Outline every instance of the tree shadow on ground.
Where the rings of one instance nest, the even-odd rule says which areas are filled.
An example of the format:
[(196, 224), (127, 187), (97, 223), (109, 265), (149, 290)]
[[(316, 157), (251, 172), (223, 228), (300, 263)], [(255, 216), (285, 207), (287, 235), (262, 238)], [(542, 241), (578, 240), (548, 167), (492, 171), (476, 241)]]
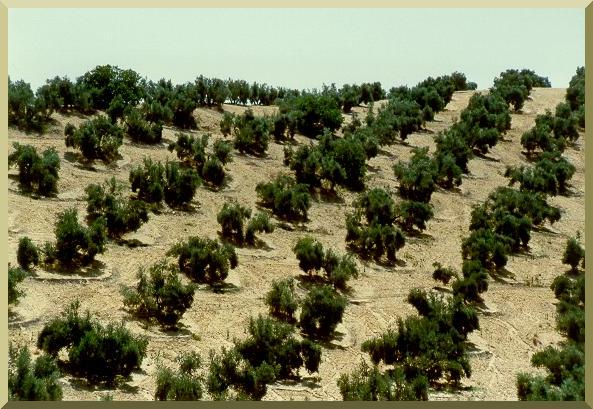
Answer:
[(105, 270), (106, 264), (98, 260), (93, 260), (91, 263), (85, 266), (75, 265), (68, 266), (57, 263), (57, 264), (49, 266), (44, 266), (44, 270), (50, 273), (66, 276), (70, 276), (74, 274), (80, 275), (86, 277), (99, 277), (105, 274)]

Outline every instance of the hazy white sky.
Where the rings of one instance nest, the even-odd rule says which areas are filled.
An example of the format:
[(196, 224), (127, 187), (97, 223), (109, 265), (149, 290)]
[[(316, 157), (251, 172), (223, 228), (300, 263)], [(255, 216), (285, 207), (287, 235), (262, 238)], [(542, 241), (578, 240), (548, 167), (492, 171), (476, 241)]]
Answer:
[(462, 71), (482, 89), (491, 86), (493, 78), (508, 68), (529, 68), (550, 79), (554, 87), (565, 87), (579, 65), (584, 65), (584, 10), (578, 9), (9, 9), (9, 37), (8, 70), (12, 80), (23, 79), (36, 88), (55, 75), (67, 76), (73, 79), (100, 64), (110, 64), (133, 69), (149, 79), (167, 78), (176, 83), (192, 81), (200, 74), (210, 77), (242, 79), (295, 88), (311, 88), (332, 83), (336, 84), (380, 81), (384, 88), (404, 84), (412, 85), (426, 77)]

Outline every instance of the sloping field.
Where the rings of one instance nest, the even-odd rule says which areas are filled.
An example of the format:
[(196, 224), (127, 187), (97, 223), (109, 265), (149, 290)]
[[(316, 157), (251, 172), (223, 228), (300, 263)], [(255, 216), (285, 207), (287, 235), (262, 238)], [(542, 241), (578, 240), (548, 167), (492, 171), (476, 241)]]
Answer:
[[(263, 298), (274, 280), (301, 274), (292, 248), (301, 234), (312, 234), (327, 247), (345, 253), (345, 214), (351, 211), (355, 193), (340, 190), (339, 199), (314, 201), (309, 213), (309, 221), (290, 230), (277, 227), (273, 233), (260, 235), (267, 245), (261, 249), (238, 248), (239, 265), (226, 279), (238, 289), (220, 294), (204, 289), (198, 290), (193, 305), (182, 318), (183, 329), (176, 333), (164, 333), (157, 326), (146, 328), (123, 309), (120, 286), (134, 284), (139, 266), (147, 267), (165, 256), (168, 249), (177, 241), (196, 235), (215, 238), (219, 229), (215, 214), (229, 198), (256, 209), (255, 185), (289, 169), (282, 164), (284, 146), (271, 142), (266, 159), (233, 153), (233, 162), (226, 166), (232, 179), (226, 188), (218, 192), (200, 187), (192, 203), (193, 211), (183, 212), (166, 209), (160, 214), (155, 214), (136, 232), (123, 237), (129, 240), (135, 239), (143, 245), (132, 248), (109, 243), (105, 253), (97, 257), (97, 269), (84, 276), (60, 275), (36, 270), (37, 276), (28, 278), (20, 285), (26, 292), (18, 305), (12, 308), (9, 338), (14, 343), (27, 344), (34, 349), (37, 336), (44, 324), (77, 298), (104, 322), (122, 320), (135, 332), (150, 336), (149, 348), (140, 373), (135, 373), (127, 386), (111, 392), (115, 400), (152, 400), (154, 391), (156, 370), (158, 362), (169, 363), (183, 350), (194, 350), (207, 360), (209, 349), (232, 345), (233, 338), (242, 338), (250, 317), (268, 313)], [(304, 373), (300, 383), (280, 383), (270, 386), (265, 400), (342, 400), (336, 382), (340, 374), (352, 371), (366, 355), (359, 350), (362, 342), (383, 332), (396, 322), (397, 317), (416, 313), (405, 300), (410, 289), (416, 287), (430, 289), (436, 286), (431, 277), (434, 261), (458, 269), (461, 265), (461, 239), (467, 235), (472, 206), (484, 201), (490, 192), (508, 181), (504, 176), (506, 167), (527, 164), (520, 145), (521, 134), (533, 126), (535, 117), (563, 101), (566, 89), (534, 88), (521, 114), (512, 114), (512, 129), (485, 157), (476, 157), (469, 162), (470, 174), (456, 191), (437, 190), (432, 197), (435, 217), (429, 221), (423, 234), (407, 239), (405, 247), (398, 252), (399, 263), (396, 267), (386, 268), (373, 263), (361, 264), (362, 276), (349, 282), (353, 289), (343, 320), (333, 341), (324, 345), (319, 373)], [(567, 148), (563, 155), (577, 168), (570, 185), (570, 196), (549, 197), (549, 202), (563, 210), (561, 221), (532, 233), (529, 253), (510, 257), (506, 268), (515, 276), (501, 281), (491, 280), (489, 290), (484, 295), (487, 311), (480, 315), (480, 330), (472, 333), (472, 377), (464, 380), (462, 392), (450, 393), (441, 390), (428, 396), (432, 400), (516, 400), (515, 376), (518, 371), (531, 371), (530, 358), (534, 352), (561, 339), (555, 329), (555, 297), (549, 286), (555, 276), (567, 269), (560, 261), (567, 238), (585, 230), (584, 198), (585, 142), (582, 134), (574, 147)], [(76, 151), (67, 149), (64, 142), (64, 126), (69, 122), (79, 125), (86, 118), (54, 114), (57, 124), (40, 138), (9, 129), (9, 141), (31, 144), (39, 150), (54, 146), (60, 154), (61, 166), (57, 198), (36, 200), (19, 192), (15, 169), (9, 170), (8, 213), (9, 239), (8, 258), (15, 265), (19, 237), (28, 236), (36, 243), (54, 239), (53, 226), (58, 213), (68, 207), (77, 207), (81, 219), (85, 213), (84, 188), (91, 183), (99, 183), (112, 176), (126, 183), (131, 168), (146, 156), (162, 161), (177, 159), (165, 146), (175, 138), (175, 129), (164, 129), (164, 142), (157, 147), (132, 144), (126, 138), (116, 167), (106, 167), (99, 163), (93, 168), (83, 167), (76, 159)], [(427, 124), (428, 131), (411, 135), (405, 143), (385, 148), (370, 162), (367, 187), (386, 187), (398, 202), (397, 183), (391, 166), (399, 160), (409, 160), (413, 146), (427, 146), (434, 151), (433, 135), (452, 124), (466, 106), (473, 91), (456, 92), (447, 108), (436, 115), (435, 121)], [(63, 377), (64, 400), (95, 400), (107, 391), (92, 390), (68, 377)], [(223, 114), (209, 109), (199, 109), (195, 112), (201, 132), (211, 132), (214, 138), (221, 138), (218, 124)], [(257, 114), (273, 113), (274, 107), (255, 107)], [(225, 110), (236, 113), (244, 111), (244, 107), (224, 106)], [(297, 136), (299, 143), (308, 143), (308, 139)]]

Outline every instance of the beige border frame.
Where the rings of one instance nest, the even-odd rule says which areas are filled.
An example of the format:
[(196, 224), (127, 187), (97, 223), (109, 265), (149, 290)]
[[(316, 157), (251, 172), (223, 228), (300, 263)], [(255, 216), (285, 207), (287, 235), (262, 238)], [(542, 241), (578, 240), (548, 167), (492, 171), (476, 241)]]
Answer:
[[(51, 8), (191, 8), (197, 7), (210, 8), (237, 8), (247, 6), (238, 0), (204, 1), (198, 2), (190, 0), (170, 0), (166, 2), (162, 0), (97, 0), (85, 1), (84, 5), (75, 0), (52, 1)], [(348, 0), (339, 2), (330, 0), (319, 1), (311, 0), (276, 2), (269, 0), (249, 0), (248, 8), (361, 8), (413, 7), (418, 8), (445, 7), (439, 0), (425, 0), (421, 2), (409, 0), (398, 0), (396, 5), (382, 0), (368, 0), (362, 4), (360, 0)], [(585, 379), (587, 384), (585, 402), (562, 403), (552, 402), (479, 402), (439, 402), (440, 407), (456, 408), (460, 405), (499, 408), (507, 405), (529, 407), (565, 407), (593, 409), (593, 369), (590, 365), (593, 348), (592, 303), (586, 306), (586, 337), (589, 341), (586, 345), (587, 362)], [(574, 8), (585, 9), (585, 37), (593, 40), (593, 5), (587, 0), (520, 0), (516, 1), (502, 0), (497, 2), (489, 1), (480, 3), (479, 8)], [(8, 8), (48, 8), (47, 2), (40, 0), (0, 0), (0, 78), (8, 79)], [(0, 401), (0, 405), (4, 406), (7, 400), (8, 317), (6, 312), (0, 318)], [(8, 130), (7, 105), (7, 81), (0, 81), (0, 147), (3, 152), (8, 152), (7, 134)], [(50, 408), (66, 405), (85, 406), (91, 402), (43, 402), (10, 402), (6, 406), (12, 408), (29, 408), (40, 405)], [(586, 122), (593, 124), (593, 81), (589, 80), (586, 85)], [(586, 77), (593, 79), (593, 41), (586, 42)], [(0, 248), (7, 248), (8, 241), (7, 230), (8, 226), (7, 217), (0, 217)], [(7, 192), (7, 154), (0, 154), (0, 160), (3, 176), (0, 182), (0, 191)], [(593, 181), (590, 171), (586, 173), (585, 187), (585, 203), (593, 201)], [(468, 0), (447, 0), (446, 8), (463, 7), (476, 8), (476, 3)], [(258, 403), (219, 402), (215, 404), (233, 408), (260, 405)], [(390, 403), (375, 403), (343, 402), (339, 404), (353, 407), (379, 405), (384, 407)], [(145, 402), (113, 402), (101, 404), (130, 407), (148, 404)], [(398, 407), (415, 408), (431, 404), (416, 402), (397, 402)], [(586, 242), (593, 243), (593, 228), (586, 221), (585, 232)], [(7, 305), (7, 286), (3, 284), (0, 287), (0, 304)], [(593, 281), (586, 280), (586, 296), (590, 301), (593, 294)], [(312, 405), (318, 407), (326, 402), (292, 403), (282, 402), (281, 405)], [(586, 206), (585, 215), (587, 221), (593, 219), (593, 206)], [(7, 252), (0, 252), (0, 265), (7, 265)], [(586, 153), (586, 163), (593, 163), (593, 152), (590, 148)], [(7, 215), (7, 203), (4, 199), (0, 204), (2, 214)], [(593, 131), (592, 124), (586, 129), (585, 138), (591, 139)], [(181, 403), (167, 402), (160, 404), (169, 408), (185, 404)], [(585, 273), (590, 278), (593, 265), (590, 261)], [(6, 282), (6, 273), (2, 273), (4, 283)], [(196, 405), (194, 401), (186, 404)]]

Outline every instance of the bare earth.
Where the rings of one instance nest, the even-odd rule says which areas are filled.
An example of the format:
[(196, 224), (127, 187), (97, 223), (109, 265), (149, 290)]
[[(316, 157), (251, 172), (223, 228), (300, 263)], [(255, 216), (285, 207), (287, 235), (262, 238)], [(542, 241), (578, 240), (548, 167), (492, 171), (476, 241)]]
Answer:
[[(123, 308), (120, 286), (134, 284), (138, 267), (147, 267), (161, 258), (174, 243), (193, 235), (217, 238), (216, 214), (226, 200), (232, 198), (256, 209), (255, 185), (261, 181), (268, 181), (280, 172), (290, 172), (282, 163), (284, 146), (271, 142), (267, 158), (261, 159), (233, 153), (234, 161), (226, 166), (233, 180), (219, 193), (200, 187), (193, 201), (194, 212), (165, 211), (159, 215), (151, 214), (148, 222), (125, 238), (138, 240), (146, 246), (130, 248), (110, 243), (105, 253), (96, 257), (102, 264), (99, 271), (86, 275), (63, 276), (36, 270), (37, 276), (28, 278), (20, 285), (27, 292), (18, 305), (12, 308), (9, 341), (35, 349), (36, 338), (44, 324), (77, 298), (103, 322), (123, 319), (131, 330), (149, 336), (149, 349), (140, 372), (125, 386), (113, 391), (95, 390), (67, 376), (62, 378), (65, 400), (96, 400), (109, 391), (115, 400), (153, 400), (156, 370), (159, 363), (170, 365), (179, 352), (193, 350), (201, 354), (206, 362), (209, 349), (231, 346), (233, 338), (243, 338), (249, 317), (267, 313), (263, 298), (274, 280), (301, 274), (291, 249), (298, 238), (305, 233), (312, 234), (326, 246), (345, 253), (345, 214), (351, 211), (355, 193), (340, 191), (341, 201), (317, 201), (312, 204), (306, 225), (291, 232), (278, 227), (273, 233), (259, 235), (268, 245), (262, 249), (237, 249), (240, 264), (226, 279), (239, 287), (239, 291), (219, 294), (203, 289), (197, 292), (193, 306), (184, 315), (181, 322), (185, 327), (179, 333), (164, 333), (156, 326), (148, 328), (132, 318)], [(470, 173), (456, 192), (438, 190), (431, 196), (435, 215), (422, 236), (408, 239), (404, 248), (397, 253), (401, 263), (393, 268), (361, 263), (362, 276), (350, 283), (354, 290), (333, 344), (324, 346), (319, 373), (304, 373), (301, 382), (285, 382), (269, 386), (266, 400), (342, 400), (336, 382), (340, 374), (352, 371), (367, 355), (359, 351), (362, 342), (381, 333), (396, 322), (397, 317), (416, 313), (404, 300), (412, 287), (431, 289), (436, 286), (431, 277), (434, 261), (457, 268), (461, 265), (461, 239), (467, 235), (472, 205), (482, 202), (495, 187), (507, 184), (504, 172), (507, 165), (528, 164), (521, 152), (520, 135), (534, 125), (534, 119), (563, 100), (566, 89), (534, 89), (521, 114), (512, 115), (512, 128), (501, 142), (483, 158), (475, 157), (469, 164)], [(532, 234), (529, 254), (510, 257), (507, 267), (516, 276), (503, 282), (491, 281), (485, 298), (488, 311), (480, 316), (481, 330), (472, 333), (472, 377), (464, 380), (462, 391), (453, 393), (442, 391), (430, 393), (430, 400), (517, 400), (515, 378), (518, 371), (533, 371), (529, 362), (533, 353), (561, 339), (555, 330), (555, 298), (549, 286), (554, 277), (567, 269), (560, 261), (567, 237), (584, 232), (585, 221), (584, 200), (585, 140), (582, 134), (575, 146), (567, 149), (564, 154), (576, 167), (569, 196), (548, 199), (564, 211), (560, 221)], [(14, 265), (19, 237), (27, 235), (37, 244), (54, 239), (53, 226), (58, 213), (68, 207), (77, 207), (82, 222), (85, 213), (84, 188), (113, 176), (126, 183), (131, 168), (146, 156), (163, 161), (177, 158), (166, 150), (166, 142), (175, 139), (175, 129), (165, 129), (163, 146), (151, 147), (133, 144), (126, 139), (120, 150), (122, 157), (112, 169), (97, 163), (93, 169), (82, 167), (73, 157), (76, 152), (65, 147), (63, 131), (67, 121), (79, 125), (85, 118), (55, 115), (58, 124), (40, 138), (9, 129), (9, 142), (29, 143), (41, 150), (53, 146), (58, 150), (61, 160), (58, 198), (34, 199), (20, 193), (14, 176), (9, 176), (8, 206), (9, 234), (8, 260)], [(408, 160), (412, 147), (427, 146), (434, 151), (433, 135), (452, 124), (474, 92), (457, 92), (446, 109), (427, 125), (429, 131), (411, 135), (406, 143), (388, 147), (369, 162), (368, 187), (385, 186), (399, 201), (392, 165), (398, 160)], [(222, 113), (199, 108), (196, 113), (201, 132), (212, 132), (214, 138), (222, 138), (217, 127)], [(274, 107), (255, 107), (257, 114), (273, 113)], [(226, 105), (225, 110), (238, 113), (246, 108)], [(9, 175), (17, 175), (16, 169), (9, 169)], [(307, 143), (307, 138), (297, 137), (300, 142)], [(354, 110), (362, 113), (366, 110), (361, 107)]]

